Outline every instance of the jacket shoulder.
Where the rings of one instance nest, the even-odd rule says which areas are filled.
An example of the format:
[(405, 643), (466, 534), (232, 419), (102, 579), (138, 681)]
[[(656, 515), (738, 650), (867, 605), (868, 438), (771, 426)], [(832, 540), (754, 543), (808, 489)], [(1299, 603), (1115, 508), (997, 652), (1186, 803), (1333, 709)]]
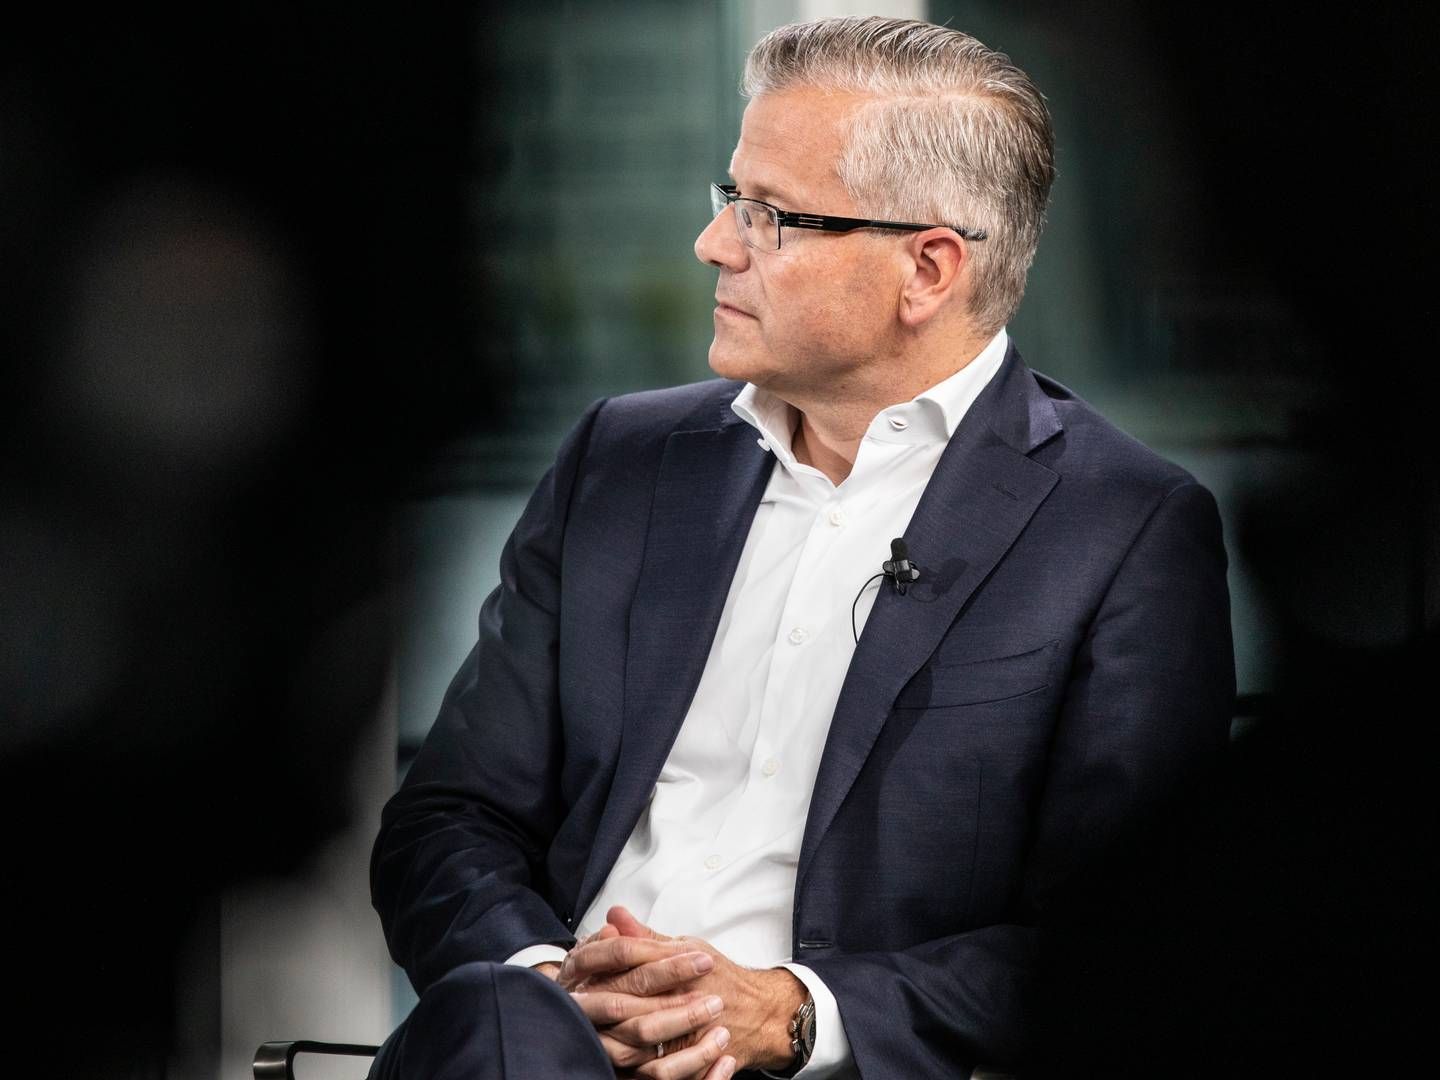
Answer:
[(1192, 474), (1115, 425), (1090, 404), (1057, 380), (1032, 369), (1030, 373), (1041, 391), (1050, 401), (1063, 428), (1059, 436), (1038, 451), (1035, 458), (1059, 474), (1064, 482), (1107, 490), (1127, 489), (1140, 495), (1163, 498), (1179, 486), (1198, 483)]
[(1144, 521), (1175, 492), (1187, 487), (1196, 502), (1215, 508), (1214, 496), (1189, 471), (1150, 448), (1106, 418), (1095, 407), (1052, 377), (1030, 370), (1040, 391), (1049, 399), (1061, 424), (1061, 432), (1035, 452), (1035, 460), (1059, 474), (1064, 504), (1095, 508), (1111, 521)]
[(590, 452), (602, 454), (618, 449), (627, 454), (644, 454), (647, 449), (660, 449), (672, 433), (682, 430), (714, 430), (733, 423), (743, 423), (729, 406), (744, 384), (731, 380), (711, 379), (680, 386), (630, 393), (607, 399), (600, 407), (590, 442)]

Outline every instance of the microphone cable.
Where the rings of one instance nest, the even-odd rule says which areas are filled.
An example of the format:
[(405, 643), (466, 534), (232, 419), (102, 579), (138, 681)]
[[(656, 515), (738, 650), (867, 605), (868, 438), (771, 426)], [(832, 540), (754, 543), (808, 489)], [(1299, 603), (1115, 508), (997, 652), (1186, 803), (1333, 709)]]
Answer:
[(910, 585), (921, 577), (920, 569), (909, 561), (907, 545), (903, 538), (898, 537), (891, 540), (891, 559), (882, 563), (882, 570), (868, 579), (861, 588), (852, 603), (851, 619), (852, 623), (852, 635), (858, 646), (858, 630), (856, 615), (859, 600), (868, 586), (878, 578), (889, 578), (898, 595), (905, 596)]

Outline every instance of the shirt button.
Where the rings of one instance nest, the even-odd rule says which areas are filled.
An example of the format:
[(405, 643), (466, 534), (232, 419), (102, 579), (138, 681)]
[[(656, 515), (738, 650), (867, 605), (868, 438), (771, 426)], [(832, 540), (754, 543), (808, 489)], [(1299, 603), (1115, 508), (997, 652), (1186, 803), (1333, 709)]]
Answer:
[(764, 776), (769, 777), (774, 776), (779, 770), (779, 762), (773, 757), (766, 760), (761, 767), (761, 771)]
[(712, 854), (704, 860), (704, 865), (707, 870), (717, 870), (721, 865), (723, 860), (721, 856), (717, 854)]
[(808, 631), (802, 627), (796, 627), (791, 630), (787, 636), (787, 640), (793, 645), (799, 645), (803, 643), (808, 639), (809, 635)]
[(892, 416), (887, 419), (889, 424), (895, 431), (902, 431), (908, 427), (908, 420), (901, 416)]
[(845, 516), (843, 511), (839, 509), (832, 509), (828, 515), (828, 521), (832, 526), (839, 527), (845, 523)]

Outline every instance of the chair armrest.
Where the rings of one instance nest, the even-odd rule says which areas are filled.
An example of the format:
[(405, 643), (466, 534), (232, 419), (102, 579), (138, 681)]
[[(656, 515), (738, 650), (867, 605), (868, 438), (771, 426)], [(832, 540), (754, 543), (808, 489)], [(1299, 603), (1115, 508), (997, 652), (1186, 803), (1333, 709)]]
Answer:
[(293, 1063), (296, 1054), (303, 1053), (372, 1057), (378, 1052), (379, 1046), (328, 1043), (304, 1040), (267, 1042), (257, 1049), (253, 1064), (253, 1073), (255, 1080), (294, 1080)]

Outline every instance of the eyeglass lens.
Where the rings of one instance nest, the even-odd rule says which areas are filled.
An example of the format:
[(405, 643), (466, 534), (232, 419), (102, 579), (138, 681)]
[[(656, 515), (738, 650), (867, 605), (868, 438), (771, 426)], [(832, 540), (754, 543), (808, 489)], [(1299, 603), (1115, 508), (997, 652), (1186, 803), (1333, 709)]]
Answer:
[[(739, 236), (747, 245), (760, 250), (778, 250), (780, 243), (780, 228), (774, 211), (764, 204), (744, 198), (737, 198), (730, 201)], [(717, 215), (724, 210), (727, 202), (725, 195), (713, 186), (711, 192), (712, 212)]]

